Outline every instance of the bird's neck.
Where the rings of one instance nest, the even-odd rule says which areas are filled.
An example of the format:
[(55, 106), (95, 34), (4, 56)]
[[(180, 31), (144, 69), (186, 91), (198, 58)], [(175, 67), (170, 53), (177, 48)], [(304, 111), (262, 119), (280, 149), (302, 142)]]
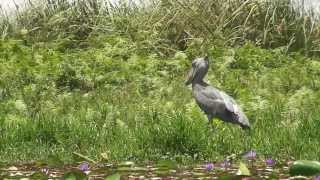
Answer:
[(198, 84), (206, 84), (203, 80), (207, 73), (207, 70), (203, 70), (205, 71), (200, 71), (195, 74), (197, 75), (195, 75), (192, 83), (195, 84), (193, 83)]
[(209, 85), (201, 79), (200, 81), (193, 81), (192, 83), (192, 87), (198, 86), (202, 86), (205, 87)]

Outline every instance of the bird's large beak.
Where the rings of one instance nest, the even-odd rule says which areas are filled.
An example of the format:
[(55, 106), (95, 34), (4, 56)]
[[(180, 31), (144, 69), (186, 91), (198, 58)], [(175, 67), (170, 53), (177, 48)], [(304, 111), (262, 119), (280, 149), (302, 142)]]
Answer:
[(194, 78), (196, 73), (196, 69), (193, 67), (192, 67), (188, 74), (186, 79), (185, 84), (187, 86), (191, 84)]
[(207, 53), (204, 58), (205, 61), (209, 62), (209, 57)]

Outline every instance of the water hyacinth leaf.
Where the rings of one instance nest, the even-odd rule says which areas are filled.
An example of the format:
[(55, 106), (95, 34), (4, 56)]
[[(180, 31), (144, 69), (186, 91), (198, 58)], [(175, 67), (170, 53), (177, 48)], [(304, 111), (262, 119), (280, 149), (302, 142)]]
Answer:
[(192, 172), (192, 175), (195, 177), (203, 177), (208, 175), (206, 173), (198, 172)]
[(135, 172), (141, 172), (148, 171), (148, 169), (147, 168), (137, 167), (118, 167), (117, 170), (120, 171)]
[(155, 173), (156, 174), (160, 176), (163, 176), (171, 174), (170, 173), (170, 171), (165, 169), (158, 169), (160, 170), (156, 170)]
[(251, 174), (249, 170), (246, 165), (247, 164), (245, 164), (241, 162), (240, 161), (239, 168), (236, 174), (240, 176), (251, 176)]
[(121, 179), (121, 175), (118, 173), (111, 175), (106, 177), (105, 180), (120, 180)]
[(124, 161), (126, 162), (122, 162), (117, 166), (127, 167), (131, 167), (135, 165), (135, 163), (131, 161)]
[(145, 171), (148, 171), (148, 168), (140, 167), (135, 167), (131, 169), (135, 172), (138, 171), (143, 171), (141, 172)]
[(237, 179), (241, 180), (242, 179), (238, 176), (228, 175), (224, 175), (226, 176), (220, 176), (216, 179), (221, 180), (239, 180)]
[(125, 172), (129, 172), (133, 169), (130, 167), (119, 167), (118, 166), (117, 171)]
[(297, 160), (299, 161), (295, 161), (291, 167), (290, 166), (289, 172), (291, 176), (295, 176), (299, 175), (306, 176), (312, 176), (319, 175), (320, 173), (320, 162), (316, 161), (302, 160)]
[(277, 173), (273, 173), (269, 175), (268, 178), (271, 179), (278, 179), (278, 177), (279, 177)]
[(42, 172), (36, 172), (32, 174), (29, 178), (29, 179), (34, 180), (47, 180), (49, 177), (46, 173)]
[(86, 174), (79, 170), (72, 170), (74, 171), (70, 171), (64, 174), (62, 178), (62, 179), (67, 180), (87, 180), (88, 178)]
[(11, 174), (7, 176), (8, 179), (3, 179), (5, 180), (9, 180), (9, 179), (12, 180), (19, 180), (17, 179), (22, 180), (20, 179), (24, 180), (22, 179), (26, 178), (26, 176), (21, 174), (21, 173), (17, 174)]
[(177, 167), (176, 163), (174, 161), (170, 160), (161, 160), (157, 162), (156, 167), (160, 169), (176, 169)]

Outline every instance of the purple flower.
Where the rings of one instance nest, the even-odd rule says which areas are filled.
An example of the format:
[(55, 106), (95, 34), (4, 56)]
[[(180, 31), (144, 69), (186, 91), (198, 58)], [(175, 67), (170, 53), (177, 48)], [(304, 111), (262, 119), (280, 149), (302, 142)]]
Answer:
[(86, 162), (82, 163), (81, 163), (79, 167), (80, 170), (83, 171), (88, 171), (89, 169), (89, 164)]
[(48, 175), (49, 175), (49, 169), (45, 168), (42, 168), (40, 171), (45, 174)]
[(320, 175), (319, 175), (315, 177), (314, 180), (320, 180)]
[(213, 163), (209, 163), (205, 165), (205, 169), (208, 171), (210, 171), (214, 169), (214, 164)]
[(244, 156), (245, 158), (250, 159), (255, 159), (257, 155), (256, 151), (250, 150), (252, 151), (247, 152)]
[(275, 165), (275, 161), (273, 159), (269, 158), (265, 160), (266, 165), (269, 166), (274, 166)]
[(220, 164), (221, 168), (225, 168), (226, 169), (231, 166), (231, 164), (229, 160), (223, 160), (225, 161)]

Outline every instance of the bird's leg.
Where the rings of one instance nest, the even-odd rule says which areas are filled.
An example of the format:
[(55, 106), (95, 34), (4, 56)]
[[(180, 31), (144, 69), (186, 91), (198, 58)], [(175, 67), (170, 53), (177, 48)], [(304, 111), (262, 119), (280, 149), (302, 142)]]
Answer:
[(211, 124), (212, 122), (213, 117), (209, 114), (207, 116), (208, 119), (208, 123)]
[(214, 129), (213, 123), (212, 122), (213, 116), (209, 114), (207, 115), (208, 121), (208, 128), (209, 126), (211, 130)]

